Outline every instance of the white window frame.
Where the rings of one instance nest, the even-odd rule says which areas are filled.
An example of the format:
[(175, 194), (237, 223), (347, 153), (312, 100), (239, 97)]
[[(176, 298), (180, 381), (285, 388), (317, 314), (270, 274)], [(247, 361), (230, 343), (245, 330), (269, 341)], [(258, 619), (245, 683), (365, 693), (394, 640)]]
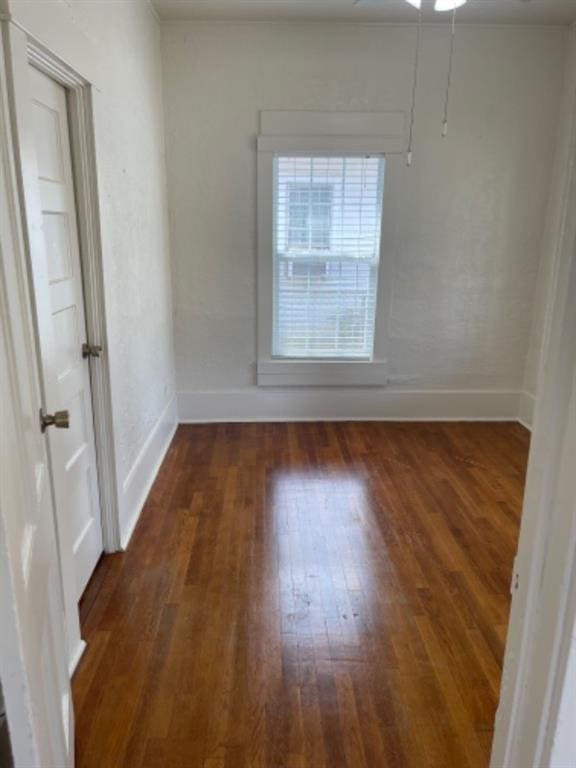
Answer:
[[(387, 361), (373, 357), (369, 359), (276, 359), (272, 353), (273, 346), (274, 214), (274, 160), (276, 156), (356, 156), (401, 154), (405, 149), (405, 113), (400, 111), (388, 112), (349, 112), (267, 111), (260, 114), (260, 134), (258, 138), (257, 198), (258, 214), (258, 341), (257, 382), (259, 386), (382, 386), (387, 384)], [(377, 350), (378, 314), (381, 304), (377, 298), (375, 340)]]

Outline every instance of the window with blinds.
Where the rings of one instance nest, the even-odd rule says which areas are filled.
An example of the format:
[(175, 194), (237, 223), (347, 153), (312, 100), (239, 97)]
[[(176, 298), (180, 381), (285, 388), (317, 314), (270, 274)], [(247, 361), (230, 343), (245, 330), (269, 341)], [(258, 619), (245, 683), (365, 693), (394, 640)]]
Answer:
[(274, 302), (273, 355), (285, 358), (335, 358), (340, 359), (371, 358), (373, 351), (382, 212), (385, 159), (381, 157), (276, 157), (274, 171)]

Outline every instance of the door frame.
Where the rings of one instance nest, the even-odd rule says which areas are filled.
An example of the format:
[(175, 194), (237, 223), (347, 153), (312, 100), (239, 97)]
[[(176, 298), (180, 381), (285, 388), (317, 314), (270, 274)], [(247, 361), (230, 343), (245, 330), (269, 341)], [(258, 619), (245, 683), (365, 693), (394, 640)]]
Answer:
[[(35, 67), (65, 88), (67, 95), (71, 151), (79, 236), (79, 247), (85, 308), (87, 341), (102, 346), (103, 350), (96, 364), (90, 359), (90, 379), (94, 426), (95, 448), (100, 499), (103, 548), (108, 553), (119, 551), (121, 546), (114, 437), (110, 368), (105, 308), (105, 296), (95, 139), (92, 84), (24, 29), (15, 30), (25, 37), (26, 64)], [(11, 65), (12, 86), (16, 92), (20, 86), (17, 73), (23, 68)], [(9, 58), (20, 55), (16, 48), (9, 47)], [(24, 229), (29, 227), (24, 215)]]
[(496, 719), (491, 768), (549, 768), (555, 759), (554, 744), (558, 731), (571, 727), (560, 719), (561, 703), (566, 690), (570, 653), (574, 651), (574, 631), (576, 626), (576, 413), (576, 305), (573, 298), (576, 293), (576, 24), (569, 31), (564, 98), (544, 245), (544, 257), (552, 262), (547, 284), (545, 332), (539, 364), (538, 391), (518, 550), (512, 581), (512, 602), (499, 705)]

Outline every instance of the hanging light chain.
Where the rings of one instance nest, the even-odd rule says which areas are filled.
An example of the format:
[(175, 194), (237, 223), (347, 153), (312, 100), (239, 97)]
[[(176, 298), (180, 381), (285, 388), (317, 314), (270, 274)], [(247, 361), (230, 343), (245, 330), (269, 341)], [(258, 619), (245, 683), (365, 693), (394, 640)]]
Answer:
[(450, 49), (445, 99), (443, 124), (442, 129), (442, 136), (446, 138), (448, 131), (448, 124), (449, 104), (451, 88), (455, 39), (456, 23), (456, 9), (452, 10), (451, 25)]
[(412, 97), (409, 132), (409, 138), (406, 159), (407, 166), (411, 166), (412, 162), (413, 135), (414, 129), (415, 111), (419, 63), (421, 39), (422, 17), (422, 11), (420, 7), (418, 10), (418, 19), (414, 67), (413, 78)]

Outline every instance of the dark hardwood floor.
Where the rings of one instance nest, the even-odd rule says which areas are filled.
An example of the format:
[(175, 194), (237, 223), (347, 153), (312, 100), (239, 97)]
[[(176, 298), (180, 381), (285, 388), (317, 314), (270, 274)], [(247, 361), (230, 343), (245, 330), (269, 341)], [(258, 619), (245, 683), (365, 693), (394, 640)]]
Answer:
[(83, 634), (89, 645), (74, 679), (78, 767), (282, 768), (485, 768), (488, 763), (510, 600), (509, 585), (517, 539), (529, 435), (517, 424), (314, 423), (180, 426), (127, 552), (103, 558), (81, 603)]

